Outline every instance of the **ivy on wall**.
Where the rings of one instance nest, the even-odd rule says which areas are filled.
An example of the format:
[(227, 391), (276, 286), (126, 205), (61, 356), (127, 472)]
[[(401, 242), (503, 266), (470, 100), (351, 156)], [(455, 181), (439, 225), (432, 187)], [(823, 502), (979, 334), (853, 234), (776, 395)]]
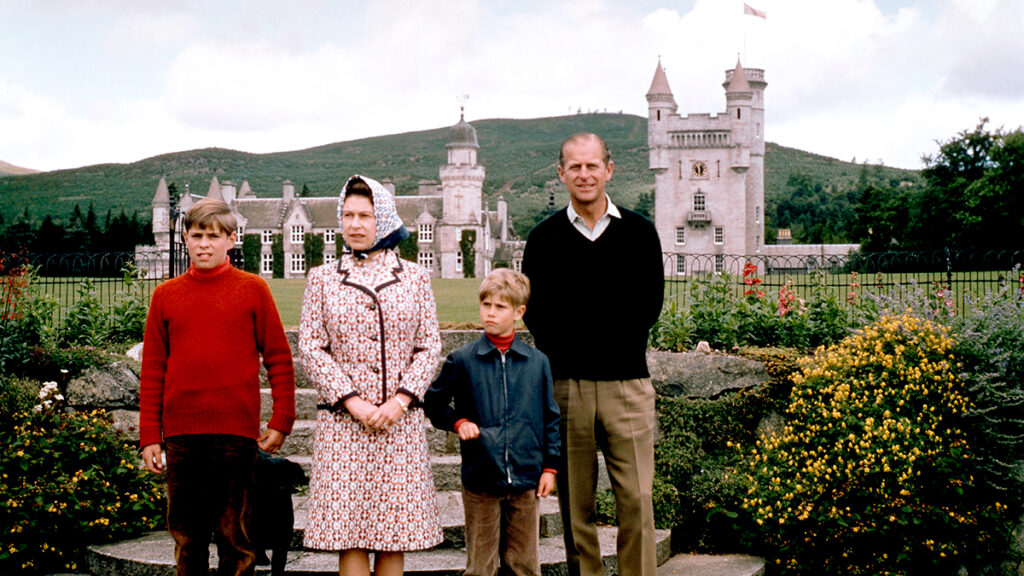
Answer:
[(258, 274), (260, 268), (261, 246), (261, 239), (259, 234), (245, 234), (243, 237), (242, 247), (243, 259), (243, 270), (251, 273)]
[(271, 250), (273, 259), (272, 268), (272, 278), (284, 278), (284, 261), (283, 238), (283, 234), (274, 234), (272, 239)]
[(418, 232), (411, 232), (409, 236), (401, 241), (398, 245), (399, 255), (402, 259), (413, 262), (417, 262), (419, 250), (418, 243)]
[(475, 278), (475, 254), (476, 234), (476, 230), (463, 230), (460, 245), (460, 249), (462, 253), (463, 261), (463, 273), (465, 278)]
[(307, 271), (319, 265), (323, 264), (324, 247), (325, 243), (323, 234), (306, 234), (304, 244), (304, 251)]

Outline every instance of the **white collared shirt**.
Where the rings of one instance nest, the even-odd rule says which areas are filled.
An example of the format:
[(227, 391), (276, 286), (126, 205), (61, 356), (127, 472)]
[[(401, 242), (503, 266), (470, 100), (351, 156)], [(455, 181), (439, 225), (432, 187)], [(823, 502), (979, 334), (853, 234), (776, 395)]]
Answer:
[(612, 218), (622, 218), (619, 210), (612, 202), (609, 196), (605, 193), (606, 205), (606, 211), (598, 220), (593, 230), (588, 227), (584, 219), (575, 210), (571, 202), (568, 204), (567, 213), (570, 221), (576, 229), (588, 239), (595, 242), (603, 233), (607, 228)]

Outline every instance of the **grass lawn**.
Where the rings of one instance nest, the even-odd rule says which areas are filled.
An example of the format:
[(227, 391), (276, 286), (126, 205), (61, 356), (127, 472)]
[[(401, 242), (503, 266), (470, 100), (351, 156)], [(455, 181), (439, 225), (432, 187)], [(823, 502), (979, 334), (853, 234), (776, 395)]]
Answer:
[[(477, 293), (481, 279), (433, 279), (432, 284), (437, 303), (439, 320), (443, 327), (461, 327), (467, 324), (479, 325), (479, 311)], [(305, 279), (269, 279), (268, 283), (272, 291), (284, 324), (285, 328), (299, 328), (303, 295), (306, 283)]]

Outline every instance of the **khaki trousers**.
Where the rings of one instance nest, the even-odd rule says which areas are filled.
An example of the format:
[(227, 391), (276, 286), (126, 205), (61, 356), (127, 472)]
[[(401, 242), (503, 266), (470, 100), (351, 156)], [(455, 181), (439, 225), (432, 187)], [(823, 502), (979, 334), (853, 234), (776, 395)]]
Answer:
[(477, 493), (463, 488), (463, 499), (465, 518), (467, 561), (465, 576), (495, 576), (498, 572), (500, 558), (505, 574), (520, 576), (540, 576), (539, 549), (539, 499), (534, 488), (499, 496)]
[(619, 524), (617, 542), (618, 573), (622, 576), (655, 576), (657, 565), (652, 495), (654, 463), (655, 392), (649, 378), (620, 381), (560, 380), (555, 382), (555, 396), (561, 412), (562, 468), (557, 476), (559, 502), (563, 520), (567, 560), (570, 576), (604, 576), (605, 572), (596, 527), (597, 448), (603, 452), (616, 502), (616, 510)]

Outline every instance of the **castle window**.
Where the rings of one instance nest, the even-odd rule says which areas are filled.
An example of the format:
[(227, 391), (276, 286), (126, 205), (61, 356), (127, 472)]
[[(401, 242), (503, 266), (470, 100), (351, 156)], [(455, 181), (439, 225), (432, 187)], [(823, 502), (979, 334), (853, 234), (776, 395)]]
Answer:
[(463, 272), (463, 255), (461, 251), (457, 251), (456, 253), (455, 272)]
[(706, 211), (706, 195), (702, 192), (698, 192), (694, 195), (693, 202), (693, 210), (696, 212), (702, 212)]
[(715, 273), (720, 274), (724, 271), (724, 255), (720, 254), (715, 254)]
[(273, 234), (271, 230), (263, 230), (261, 233), (261, 244), (268, 245), (272, 244), (273, 238)]
[(304, 227), (300, 225), (293, 225), (290, 229), (290, 239), (291, 243), (296, 244), (300, 244), (304, 242)]
[(716, 226), (714, 229), (714, 244), (720, 245), (724, 243), (724, 227)]
[(513, 270), (519, 273), (523, 272), (522, 271), (522, 258), (515, 258), (512, 263), (513, 265)]
[(676, 266), (676, 275), (686, 275), (686, 263), (684, 255), (677, 255)]
[(418, 242), (423, 242), (425, 243), (434, 241), (434, 229), (433, 224), (418, 224)]
[(434, 256), (433, 252), (419, 252), (417, 260), (418, 264), (428, 270), (434, 270)]
[(335, 253), (324, 253), (323, 258), (324, 264), (333, 264), (337, 259)]
[(761, 248), (761, 238), (758, 234), (755, 237), (755, 251), (760, 254)]
[(676, 227), (676, 239), (675, 241), (676, 245), (685, 245), (685, 227)]
[(297, 274), (301, 274), (305, 272), (305, 253), (295, 253), (291, 255), (291, 263), (290, 268), (291, 272)]
[(236, 245), (241, 245), (243, 241), (244, 231), (244, 227), (241, 226), (240, 225), (236, 231), (237, 235), (236, 236)]
[(741, 109), (739, 108), (737, 108), (737, 119), (741, 119)]
[(660, 110), (656, 111), (656, 120), (659, 121), (660, 121), (661, 117), (660, 116)]
[(324, 240), (325, 244), (334, 244), (336, 241), (336, 229), (327, 229), (324, 233)]
[(273, 253), (262, 253), (261, 256), (261, 274), (273, 274)]
[(755, 222), (756, 224), (760, 224), (761, 218), (761, 208), (762, 207), (759, 206), (755, 207)]

